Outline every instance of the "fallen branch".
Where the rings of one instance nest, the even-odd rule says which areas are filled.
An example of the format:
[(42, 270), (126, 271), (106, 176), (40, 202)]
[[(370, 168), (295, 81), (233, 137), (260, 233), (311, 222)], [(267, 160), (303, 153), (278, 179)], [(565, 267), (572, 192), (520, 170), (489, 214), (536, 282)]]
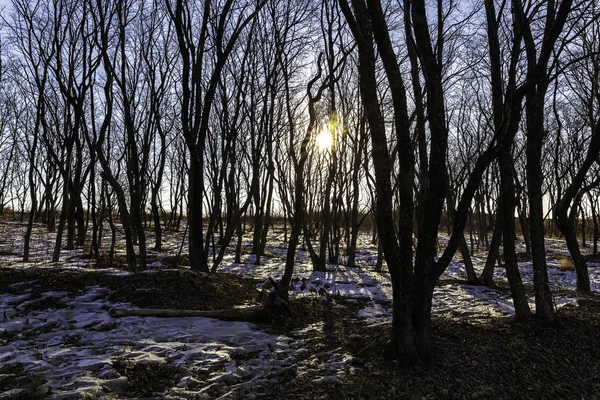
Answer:
[(268, 292), (264, 289), (261, 295), (263, 305), (241, 308), (227, 309), (207, 311), (197, 310), (163, 309), (125, 309), (113, 308), (109, 310), (109, 315), (114, 318), (131, 316), (148, 317), (200, 317), (213, 318), (228, 321), (235, 321), (265, 323), (281, 322), (286, 320), (290, 315), (289, 305), (279, 295), (277, 291)]

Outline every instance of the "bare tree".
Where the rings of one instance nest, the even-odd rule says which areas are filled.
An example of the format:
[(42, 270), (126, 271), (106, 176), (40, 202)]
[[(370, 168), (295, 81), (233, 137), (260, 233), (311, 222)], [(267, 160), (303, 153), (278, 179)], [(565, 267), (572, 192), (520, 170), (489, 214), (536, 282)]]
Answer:
[[(598, 154), (600, 150), (600, 118), (597, 113), (597, 105), (600, 100), (600, 83), (599, 79), (600, 65), (600, 59), (598, 55), (593, 53), (599, 39), (599, 26), (596, 15), (597, 11), (593, 6), (590, 20), (582, 19), (584, 27), (588, 21), (593, 22), (589, 30), (582, 30), (581, 35), (581, 47), (584, 52), (584, 57), (581, 61), (580, 67), (575, 69), (571, 78), (577, 86), (577, 94), (585, 120), (585, 130), (589, 132), (589, 139), (580, 141), (579, 143), (588, 142), (583, 159), (579, 166), (571, 165), (570, 169), (574, 174), (568, 186), (563, 190), (557, 166), (555, 168), (558, 198), (554, 211), (554, 219), (559, 229), (566, 239), (568, 249), (572, 256), (577, 275), (577, 289), (585, 293), (591, 292), (587, 266), (581, 252), (576, 234), (576, 225), (578, 210), (581, 200), (586, 193), (600, 184), (600, 180), (596, 178), (590, 179), (586, 182), (590, 170), (594, 163), (598, 163)], [(557, 136), (557, 149), (561, 140), (562, 128), (561, 117), (556, 110), (556, 92), (554, 105), (555, 115), (558, 123)], [(533, 117), (539, 118), (540, 105), (536, 103), (531, 105)], [(570, 57), (576, 60), (581, 59), (581, 54), (572, 53)], [(538, 97), (533, 99), (534, 93), (531, 101), (541, 101)], [(560, 162), (557, 155), (555, 163)]]
[[(226, 62), (232, 51), (240, 35), (264, 5), (265, 1), (256, 2), (246, 1), (240, 4), (231, 0), (225, 0), (219, 8), (213, 8), (211, 1), (206, 1), (200, 10), (195, 2), (167, 1), (166, 7), (176, 32), (182, 66), (181, 87), (182, 92), (181, 103), (182, 109), (181, 113), (182, 131), (190, 156), (188, 202), (189, 240), (189, 256), (192, 269), (208, 272), (207, 254), (204, 252), (202, 195), (204, 188), (204, 154), (211, 110), (220, 77)], [(209, 49), (215, 56), (213, 65), (207, 54)], [(207, 47), (209, 39), (213, 45)], [(196, 18), (201, 21), (198, 26)], [(209, 82), (205, 88), (204, 81)]]

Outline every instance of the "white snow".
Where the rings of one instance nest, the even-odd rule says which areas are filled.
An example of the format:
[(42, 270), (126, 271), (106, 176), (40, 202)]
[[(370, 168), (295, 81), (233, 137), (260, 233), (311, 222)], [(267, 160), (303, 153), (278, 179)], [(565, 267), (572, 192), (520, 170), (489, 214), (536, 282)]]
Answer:
[[(270, 361), (267, 369), (260, 358), (254, 361), (254, 366), (237, 368), (233, 357), (236, 353), (271, 352), (270, 348), (280, 352), (288, 352), (290, 339), (264, 333), (251, 324), (240, 322), (227, 322), (206, 318), (147, 318), (129, 317), (112, 320), (108, 315), (107, 308), (114, 305), (102, 300), (89, 300), (96, 298), (101, 288), (93, 287), (84, 295), (72, 298), (63, 297), (66, 307), (61, 309), (33, 312), (26, 315), (19, 315), (11, 308), (9, 320), (1, 324), (2, 330), (18, 333), (17, 339), (0, 348), (0, 361), (2, 365), (24, 363), (30, 373), (42, 373), (55, 394), (60, 395), (76, 392), (81, 394), (99, 392), (105, 380), (118, 377), (112, 365), (112, 359), (119, 356), (133, 361), (150, 360), (169, 362), (177, 366), (186, 365), (198, 370), (211, 370), (216, 363), (228, 363), (224, 371), (214, 373), (209, 381), (226, 381), (231, 382), (259, 375), (276, 366)], [(14, 296), (2, 294), (0, 303), (3, 308), (14, 303)], [(29, 335), (37, 329), (44, 331), (32, 339)], [(0, 398), (10, 394), (1, 392)]]

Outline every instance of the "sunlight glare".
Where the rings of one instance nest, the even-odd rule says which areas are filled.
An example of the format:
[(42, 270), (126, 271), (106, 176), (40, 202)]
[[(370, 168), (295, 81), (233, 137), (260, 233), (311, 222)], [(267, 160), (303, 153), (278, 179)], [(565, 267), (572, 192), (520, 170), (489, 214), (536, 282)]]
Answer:
[(328, 130), (328, 126), (325, 127), (325, 128), (320, 131), (316, 138), (316, 142), (317, 146), (320, 151), (328, 151), (332, 148), (333, 139), (329, 129)]

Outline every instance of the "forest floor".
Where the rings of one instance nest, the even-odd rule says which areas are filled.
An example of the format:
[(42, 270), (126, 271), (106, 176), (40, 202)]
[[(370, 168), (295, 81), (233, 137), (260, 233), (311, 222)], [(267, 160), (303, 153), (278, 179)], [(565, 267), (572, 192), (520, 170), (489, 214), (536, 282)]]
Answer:
[[(312, 272), (309, 259), (299, 250), (291, 302), (292, 317), (283, 324), (261, 324), (196, 317), (110, 317), (110, 309), (178, 309), (217, 310), (256, 305), (261, 288), (269, 288), (269, 277), (279, 278), (283, 272), (285, 246), (282, 235), (273, 235), (261, 265), (255, 265), (249, 240), (244, 242), (243, 263), (233, 263), (233, 254), (227, 255), (218, 274), (207, 275), (191, 272), (178, 252), (183, 237), (172, 234), (162, 253), (151, 253), (151, 270), (138, 274), (126, 273), (117, 262), (109, 268), (105, 260), (92, 260), (85, 256), (87, 249), (63, 250), (59, 263), (50, 263), (53, 235), (36, 226), (32, 262), (21, 263), (23, 224), (0, 220), (0, 246), (0, 399), (94, 399), (98, 398), (249, 399), (256, 398), (335, 399), (600, 399), (600, 299), (596, 296), (581, 296), (575, 292), (575, 273), (569, 267), (565, 244), (558, 240), (547, 239), (549, 273), (559, 317), (557, 324), (517, 323), (512, 316), (512, 304), (504, 271), (498, 268), (495, 273), (496, 288), (468, 285), (460, 257), (453, 262), (440, 280), (434, 295), (432, 341), (436, 353), (433, 365), (405, 369), (383, 360), (382, 353), (389, 337), (392, 292), (389, 274), (375, 272), (376, 247), (371, 245), (366, 234), (361, 240), (356, 269), (332, 264), (327, 272)], [(532, 269), (529, 261), (522, 261), (519, 266), (526, 286), (532, 298)], [(600, 291), (600, 263), (589, 262), (592, 290)], [(484, 262), (484, 253), (474, 255), (475, 268), (480, 272)]]

